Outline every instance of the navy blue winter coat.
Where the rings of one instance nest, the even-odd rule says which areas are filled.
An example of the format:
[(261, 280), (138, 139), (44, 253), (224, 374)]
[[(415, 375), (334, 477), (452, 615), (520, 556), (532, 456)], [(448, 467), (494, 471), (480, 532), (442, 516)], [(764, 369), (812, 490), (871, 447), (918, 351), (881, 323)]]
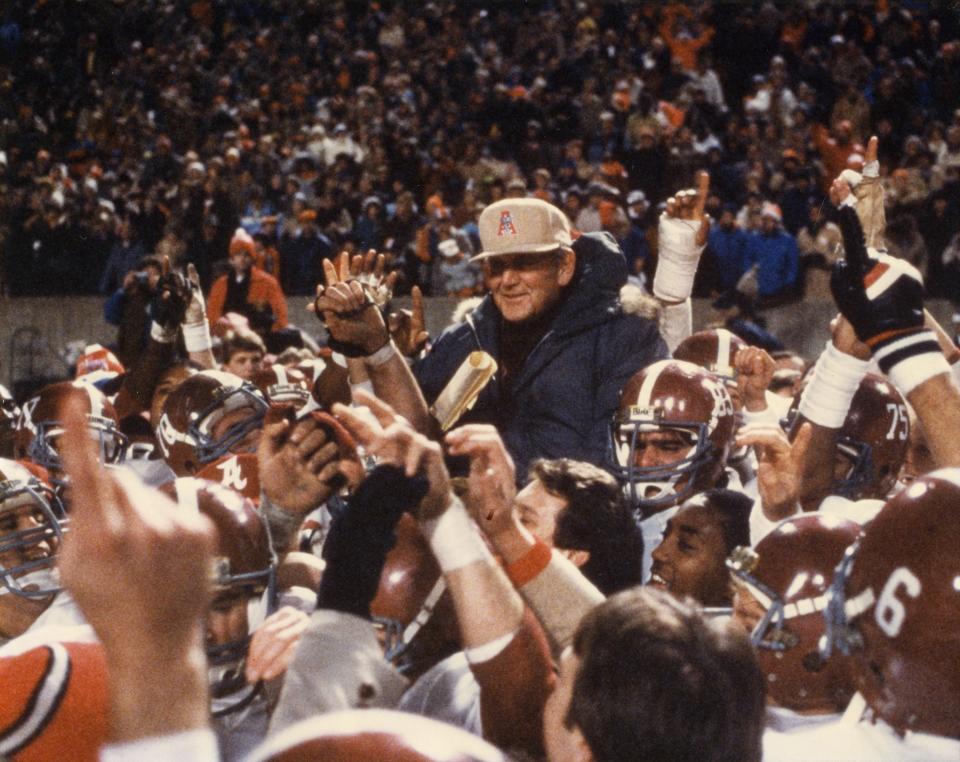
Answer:
[[(498, 428), (517, 467), (517, 480), (524, 483), (529, 462), (537, 458), (567, 457), (602, 465), (606, 449), (607, 427), (618, 404), (620, 390), (635, 372), (670, 355), (654, 321), (622, 311), (618, 292), (628, 279), (625, 260), (613, 237), (606, 233), (585, 234), (573, 243), (578, 262), (570, 290), (548, 330), (512, 379), (508, 394), (501, 394), (499, 373), (483, 391), (473, 409), (460, 421), (492, 423)], [(432, 403), (469, 353), (481, 348), (497, 359), (500, 313), (488, 294), (464, 323), (448, 328), (413, 370), (428, 402)]]

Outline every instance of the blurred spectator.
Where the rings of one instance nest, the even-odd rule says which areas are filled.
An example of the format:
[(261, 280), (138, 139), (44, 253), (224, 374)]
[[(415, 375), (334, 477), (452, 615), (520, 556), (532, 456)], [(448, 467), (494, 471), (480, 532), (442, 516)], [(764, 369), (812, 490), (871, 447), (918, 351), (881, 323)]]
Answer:
[(798, 233), (797, 242), (800, 258), (801, 277), (804, 298), (830, 300), (829, 279), (831, 267), (839, 258), (842, 253), (842, 236), (840, 230), (833, 222), (829, 222), (822, 213), (821, 203), (810, 204), (808, 212), (808, 222)]
[(723, 293), (735, 288), (740, 279), (750, 266), (748, 248), (749, 238), (747, 234), (737, 223), (732, 205), (726, 205), (723, 209), (717, 225), (712, 226), (708, 238), (705, 261), (709, 261), (716, 274), (716, 287)]
[(117, 240), (110, 249), (108, 259), (100, 281), (99, 292), (104, 295), (111, 293), (125, 283), (128, 274), (136, 270), (145, 253), (143, 245), (139, 241), (134, 239), (132, 227), (127, 219), (121, 218), (117, 220), (116, 229)]
[(317, 229), (317, 213), (313, 210), (307, 209), (300, 212), (297, 217), (284, 231), (280, 238), (279, 247), (283, 292), (292, 296), (313, 295), (316, 285), (322, 281), (321, 263), (323, 259), (332, 257), (334, 252), (329, 238)]
[(649, 213), (649, 206), (645, 194), (640, 190), (634, 190), (627, 197), (627, 211), (629, 222), (625, 236), (617, 237), (626, 258), (630, 281), (642, 287), (645, 285), (644, 269), (650, 262), (650, 247), (648, 239), (648, 230), (652, 222)]
[(231, 272), (222, 276), (214, 283), (207, 301), (207, 313), (210, 323), (216, 323), (224, 313), (233, 312), (247, 317), (253, 330), (264, 335), (287, 327), (287, 311), (286, 300), (276, 279), (254, 265), (255, 247), (254, 241), (242, 228), (238, 229), (230, 245), (230, 260)]
[(941, 191), (931, 196), (919, 221), (919, 231), (925, 245), (928, 257), (926, 276), (927, 287), (930, 292), (939, 295), (951, 296), (943, 288), (943, 255), (952, 238), (960, 231), (960, 215), (955, 204), (951, 204), (947, 194)]
[(779, 207), (768, 202), (763, 205), (760, 230), (750, 235), (747, 248), (747, 261), (750, 267), (756, 268), (758, 295), (762, 304), (768, 305), (781, 302), (788, 299), (792, 296), (798, 273), (798, 252), (796, 240), (781, 228), (782, 216)]

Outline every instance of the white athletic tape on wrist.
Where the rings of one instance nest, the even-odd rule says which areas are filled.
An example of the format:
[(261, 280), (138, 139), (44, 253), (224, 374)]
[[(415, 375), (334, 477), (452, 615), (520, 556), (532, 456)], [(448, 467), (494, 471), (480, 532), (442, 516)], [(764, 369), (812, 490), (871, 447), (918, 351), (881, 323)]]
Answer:
[(364, 362), (367, 366), (376, 367), (385, 364), (397, 354), (396, 346), (391, 339), (388, 343), (372, 354), (364, 357)]
[(869, 363), (842, 352), (833, 345), (832, 341), (828, 341), (825, 349), (818, 359), (810, 380), (803, 392), (798, 409), (799, 414), (815, 424), (834, 429), (842, 428), (851, 402), (867, 370)]
[(701, 253), (705, 247), (696, 245), (696, 236), (700, 225), (698, 221), (669, 218), (664, 212), (659, 219), (658, 261), (653, 284), (653, 292), (656, 297), (663, 300), (679, 302), (689, 297), (692, 291), (693, 283)]
[(155, 342), (167, 344), (174, 342), (177, 336), (177, 329), (170, 330), (166, 329), (156, 322), (152, 322), (150, 329), (150, 336)]
[(421, 522), (421, 532), (428, 542), (442, 572), (447, 573), (467, 566), (478, 561), (492, 560), (492, 555), (483, 539), (479, 529), (470, 517), (460, 499), (454, 496), (448, 509), (437, 518)]
[(874, 347), (873, 356), (884, 373), (903, 395), (907, 395), (918, 386), (936, 375), (951, 372), (950, 367), (932, 330), (924, 329), (909, 334), (898, 336), (883, 342)]
[(212, 341), (207, 320), (197, 323), (185, 323), (182, 327), (185, 347), (188, 352), (202, 352), (212, 348)]

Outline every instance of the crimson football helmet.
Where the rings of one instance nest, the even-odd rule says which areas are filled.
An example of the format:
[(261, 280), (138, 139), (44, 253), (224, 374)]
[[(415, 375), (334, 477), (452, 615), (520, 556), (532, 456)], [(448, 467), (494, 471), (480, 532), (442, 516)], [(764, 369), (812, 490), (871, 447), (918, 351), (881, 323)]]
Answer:
[(277, 561), (265, 520), (248, 500), (236, 492), (215, 483), (192, 477), (181, 477), (162, 486), (160, 490), (177, 501), (183, 509), (198, 511), (209, 518), (217, 529), (218, 541), (214, 566), (214, 596), (211, 608), (235, 602), (241, 597), (246, 599), (247, 624), (245, 636), (231, 642), (207, 644), (208, 669), (214, 717), (227, 714), (248, 706), (259, 690), (259, 686), (249, 686), (244, 675), (245, 661), (251, 635), (256, 628), (276, 607), (276, 575)]
[(335, 353), (328, 357), (319, 357), (301, 362), (296, 366), (306, 377), (311, 386), (311, 393), (315, 404), (328, 412), (336, 401), (349, 406), (352, 400), (349, 378), (345, 358)]
[(311, 399), (311, 386), (303, 372), (295, 368), (288, 368), (279, 364), (274, 364), (256, 371), (250, 381), (263, 393), (269, 404), (279, 403), (293, 405), (294, 409), (299, 409)]
[(766, 612), (751, 634), (770, 695), (780, 705), (793, 710), (816, 710), (843, 711), (855, 691), (849, 659), (837, 654), (826, 662), (819, 653), (820, 640), (824, 633), (823, 611), (834, 570), (848, 547), (857, 539), (861, 527), (853, 522), (826, 514), (808, 513), (782, 522), (753, 548), (738, 547), (727, 561), (728, 568)]
[[(646, 514), (653, 513), (681, 502), (696, 492), (717, 486), (730, 451), (735, 431), (735, 416), (731, 399), (724, 384), (717, 376), (692, 363), (674, 360), (661, 360), (636, 373), (625, 385), (609, 432), (607, 461), (610, 471), (621, 480), (632, 508)], [(639, 465), (638, 439), (641, 434), (667, 430), (680, 432), (689, 443), (689, 448), (678, 461), (663, 466), (643, 467)]]
[(371, 616), (383, 633), (386, 659), (394, 664), (402, 674), (413, 680), (442, 659), (459, 649), (459, 638), (456, 616), (439, 567), (413, 516), (404, 513), (395, 529), (396, 543), (387, 555), (381, 575), (377, 593), (370, 606)]
[[(838, 434), (837, 449), (850, 463), (844, 476), (834, 479), (829, 493), (855, 500), (867, 498), (885, 499), (894, 487), (907, 453), (910, 427), (908, 410), (901, 394), (890, 382), (878, 374), (866, 373), (852, 399), (846, 418)], [(803, 392), (795, 397), (791, 410), (791, 416), (795, 415)]]
[(681, 342), (673, 352), (673, 359), (691, 362), (708, 370), (728, 384), (736, 385), (736, 372), (734, 364), (737, 353), (749, 345), (740, 338), (725, 328), (716, 328), (693, 333)]
[(99, 759), (99, 748), (107, 742), (109, 709), (106, 660), (101, 644), (82, 642), (52, 642), (0, 657), (0, 738), (0, 758), (28, 762), (42, 762), (48, 760), (75, 760), (79, 762), (94, 762)]
[(839, 652), (852, 655), (855, 683), (875, 718), (880, 718), (899, 732), (913, 731), (960, 739), (960, 524), (957, 520), (957, 508), (960, 503), (960, 468), (939, 469), (919, 478), (890, 498), (874, 519), (864, 527), (861, 538), (847, 551), (833, 578), (826, 614), (825, 654)]
[[(260, 429), (268, 407), (266, 400), (257, 387), (230, 373), (213, 370), (206, 370), (184, 379), (167, 397), (157, 427), (157, 442), (165, 461), (178, 476), (193, 475), (204, 465), (245, 446), (252, 433)], [(216, 429), (224, 417), (246, 409), (247, 415), (241, 415), (218, 435)]]
[(55, 570), (56, 558), (62, 542), (66, 521), (62, 505), (50, 486), (22, 464), (8, 459), (0, 458), (0, 583), (6, 591), (25, 597), (42, 599), (56, 594), (60, 589)]
[(56, 440), (63, 432), (60, 416), (61, 409), (68, 399), (74, 398), (79, 399), (85, 410), (88, 427), (99, 443), (99, 456), (102, 463), (109, 464), (124, 462), (127, 443), (126, 437), (121, 433), (117, 414), (112, 404), (104, 394), (94, 386), (77, 381), (65, 381), (46, 386), (22, 405), (17, 425), (16, 444), (16, 457), (28, 459), (42, 466), (55, 475), (61, 471), (61, 462), (56, 447)]
[(253, 754), (250, 762), (305, 762), (316, 760), (327, 762), (366, 762), (370, 760), (389, 760), (393, 762), (506, 762), (507, 757), (488, 742), (458, 727), (429, 718), (405, 712), (373, 708), (337, 711), (303, 720), (271, 736)]
[(16, 426), (21, 411), (7, 388), (0, 384), (0, 457), (11, 458), (15, 456), (15, 440)]

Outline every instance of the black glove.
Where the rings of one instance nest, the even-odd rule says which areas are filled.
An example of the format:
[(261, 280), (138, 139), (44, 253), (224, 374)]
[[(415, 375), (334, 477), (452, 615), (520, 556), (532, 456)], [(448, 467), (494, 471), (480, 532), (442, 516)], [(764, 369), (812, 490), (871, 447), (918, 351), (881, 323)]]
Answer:
[(840, 312), (851, 324), (859, 340), (872, 348), (887, 337), (914, 331), (924, 327), (923, 284), (914, 268), (901, 260), (884, 255), (879, 258), (870, 258), (867, 252), (862, 228), (854, 208), (847, 206), (836, 211), (832, 216), (840, 227), (843, 236), (845, 256), (833, 266), (830, 283), (832, 295)]
[(386, 557), (395, 542), (394, 528), (404, 512), (416, 507), (429, 490), (429, 482), (424, 476), (406, 477), (402, 469), (388, 465), (380, 465), (371, 472), (352, 495), (346, 508), (333, 523), (324, 545), (323, 556), (327, 563), (318, 592), (318, 608), (332, 609), (368, 618), (370, 603), (375, 598)]
[(182, 322), (191, 297), (190, 284), (184, 276), (176, 272), (170, 272), (159, 279), (151, 304), (151, 316), (156, 323), (166, 330), (173, 331), (179, 328)]

